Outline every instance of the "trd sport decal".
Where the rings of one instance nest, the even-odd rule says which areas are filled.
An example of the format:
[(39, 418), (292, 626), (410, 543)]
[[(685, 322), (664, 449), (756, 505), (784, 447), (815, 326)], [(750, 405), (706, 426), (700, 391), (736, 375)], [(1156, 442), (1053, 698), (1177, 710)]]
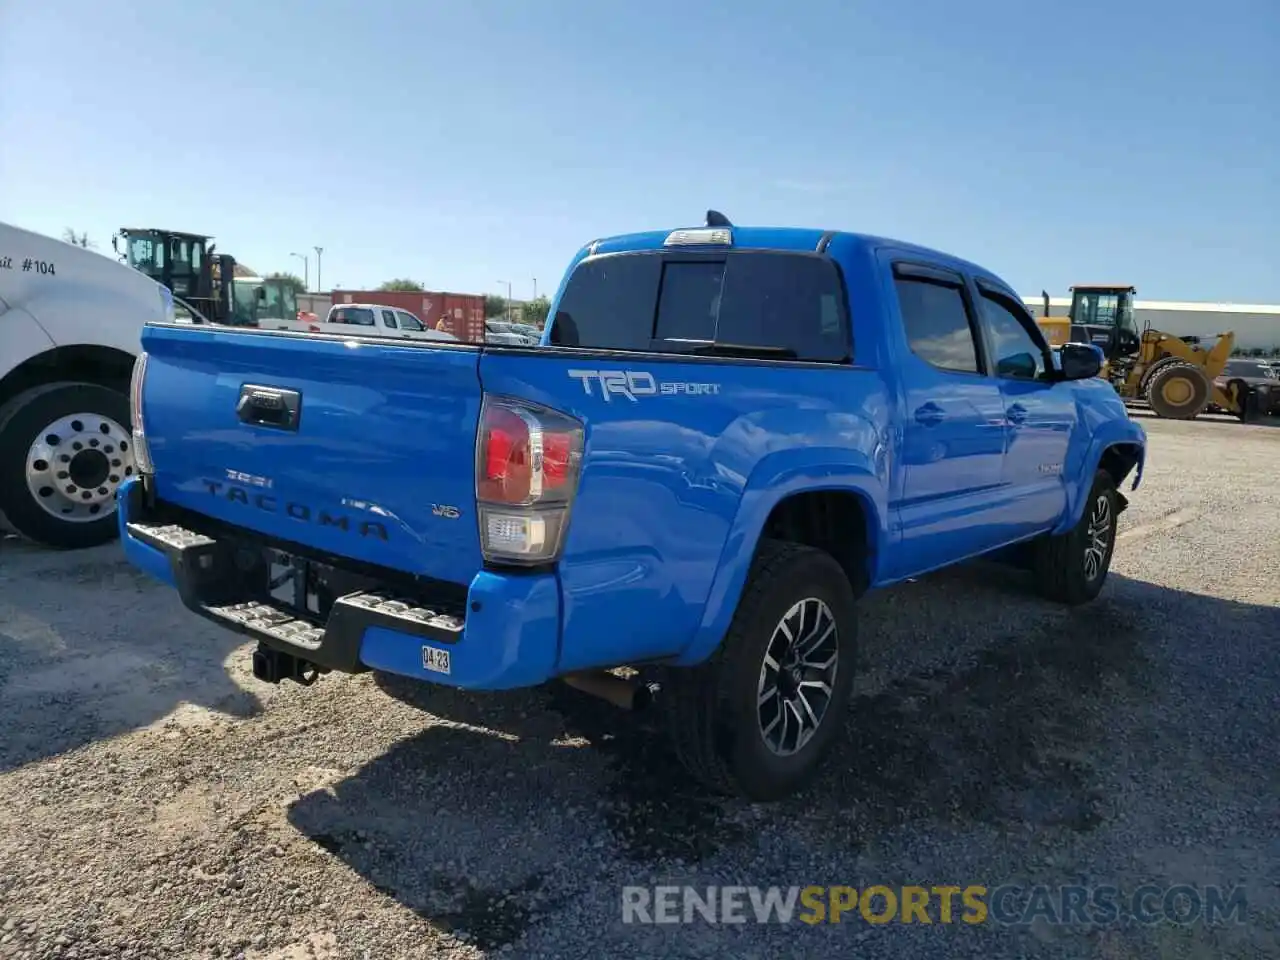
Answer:
[(639, 402), (640, 397), (659, 396), (706, 396), (717, 395), (720, 391), (720, 384), (679, 381), (658, 381), (649, 371), (615, 370), (567, 370), (568, 377), (579, 381), (588, 396), (599, 396), (607, 402), (611, 402), (613, 396), (619, 396), (634, 402)]

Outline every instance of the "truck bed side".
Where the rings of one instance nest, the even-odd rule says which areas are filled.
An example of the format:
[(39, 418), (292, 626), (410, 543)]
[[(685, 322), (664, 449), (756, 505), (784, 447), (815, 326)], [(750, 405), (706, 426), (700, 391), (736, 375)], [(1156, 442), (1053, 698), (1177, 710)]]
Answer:
[[(479, 364), (486, 391), (534, 399), (580, 418), (589, 425), (582, 474), (559, 572), (565, 610), (560, 665), (565, 670), (614, 663), (620, 649), (640, 660), (682, 654), (707, 628), (724, 629), (764, 520), (777, 502), (799, 490), (841, 489), (859, 494), (874, 522), (873, 541), (887, 539), (888, 456), (883, 442), (891, 410), (885, 385), (877, 371), (849, 367), (725, 361), (703, 362), (638, 356), (629, 360), (581, 351), (554, 352), (540, 347), (537, 363), (521, 352), (486, 352)], [(656, 392), (602, 397), (599, 376), (630, 375), (633, 384)]]

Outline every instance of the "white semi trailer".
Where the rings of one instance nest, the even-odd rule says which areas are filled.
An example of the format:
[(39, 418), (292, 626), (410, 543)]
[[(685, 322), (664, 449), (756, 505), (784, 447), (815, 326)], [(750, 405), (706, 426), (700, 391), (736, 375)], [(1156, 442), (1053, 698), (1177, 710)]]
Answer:
[(134, 470), (131, 436), (129, 384), (143, 325), (149, 320), (174, 320), (172, 293), (138, 271), (96, 252), (0, 222), (0, 526), (49, 547), (73, 549), (104, 543), (117, 536), (115, 491)]

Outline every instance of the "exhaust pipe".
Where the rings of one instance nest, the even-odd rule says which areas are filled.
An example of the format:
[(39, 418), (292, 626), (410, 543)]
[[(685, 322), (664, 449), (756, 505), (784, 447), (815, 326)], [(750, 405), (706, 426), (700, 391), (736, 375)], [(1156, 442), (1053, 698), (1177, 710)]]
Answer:
[(598, 670), (565, 675), (561, 678), (564, 683), (582, 692), (604, 700), (624, 710), (637, 711), (649, 706), (653, 696), (652, 687), (635, 679), (624, 678), (608, 671)]

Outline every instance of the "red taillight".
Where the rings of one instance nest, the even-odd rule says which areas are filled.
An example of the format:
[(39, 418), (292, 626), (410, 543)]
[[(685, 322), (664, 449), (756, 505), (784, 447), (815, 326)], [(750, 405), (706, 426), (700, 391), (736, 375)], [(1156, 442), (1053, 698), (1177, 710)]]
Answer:
[(581, 428), (576, 422), (550, 411), (540, 411), (506, 402), (487, 402), (480, 427), (479, 446), (479, 474), (477, 478), (477, 498), (483, 501), (506, 504), (536, 503), (563, 494), (576, 473), (576, 463), (581, 447)]
[(480, 439), (482, 471), (477, 484), (477, 499), (501, 503), (521, 503), (529, 498), (532, 475), (531, 464), (531, 438), (529, 424), (510, 408), (495, 406), (486, 409)]
[(520, 401), (486, 397), (483, 402), (478, 433), (476, 491), (481, 521), (482, 546), (488, 559), (516, 563), (543, 563), (557, 559), (563, 538), (570, 504), (576, 491), (583, 448), (583, 428), (581, 422), (558, 412)]
[(573, 454), (574, 437), (568, 433), (547, 432), (543, 438), (543, 471), (546, 487), (552, 491), (561, 488), (569, 481), (570, 461)]

